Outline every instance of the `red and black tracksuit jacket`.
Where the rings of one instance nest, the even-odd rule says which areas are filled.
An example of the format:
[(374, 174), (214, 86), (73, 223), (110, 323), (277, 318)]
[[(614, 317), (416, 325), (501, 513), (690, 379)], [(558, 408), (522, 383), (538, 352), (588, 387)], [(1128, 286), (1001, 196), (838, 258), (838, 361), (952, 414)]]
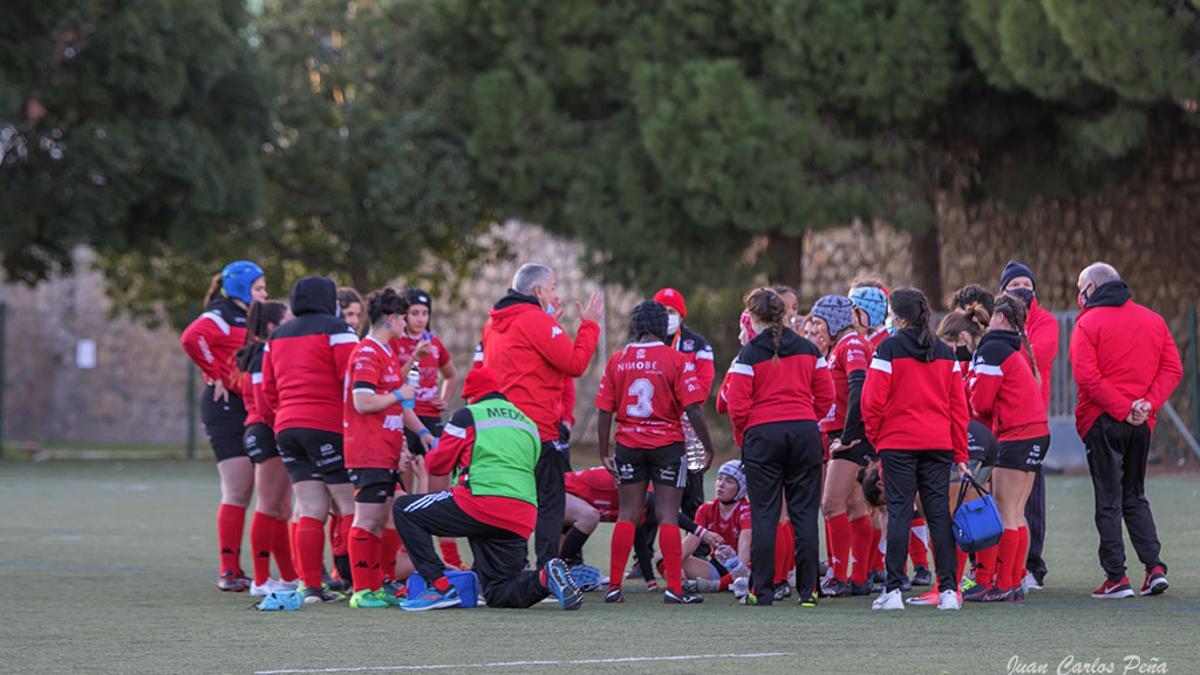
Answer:
[(1034, 439), (1049, 435), (1047, 412), (1040, 385), (1035, 379), (1019, 333), (1006, 330), (991, 330), (983, 337), (976, 350), (970, 367), (969, 384), (969, 403), (972, 416), (990, 428), (998, 441), (1013, 441)]
[(730, 369), (723, 394), (733, 427), (736, 445), (742, 446), (747, 429), (765, 423), (788, 421), (816, 421), (823, 417), (834, 400), (833, 384), (825, 361), (816, 346), (808, 340), (785, 328), (782, 333), (777, 355), (773, 349), (770, 331), (760, 334), (743, 347)]
[(1052, 313), (1040, 307), (1035, 297), (1030, 306), (1025, 325), (1026, 338), (1030, 344), (1040, 378), (1040, 391), (1045, 409), (1049, 410), (1053, 364), (1057, 356), (1059, 344), (1059, 328), (1057, 320)]
[(295, 318), (285, 323), (274, 332), (264, 350), (262, 371), (264, 391), (268, 404), (275, 414), (273, 429), (278, 433), (293, 428), (313, 429), (341, 434), (343, 429), (343, 398), (344, 378), (347, 364), (358, 338), (345, 321), (337, 316), (336, 288), (331, 280), (320, 277), (306, 277), (298, 282), (292, 293), (291, 306)]
[(951, 349), (939, 340), (927, 347), (918, 343), (919, 330), (906, 328), (880, 343), (871, 364), (862, 392), (862, 413), (867, 437), (875, 448), (882, 450), (953, 450), (955, 463), (968, 460), (967, 429), (969, 418), (960, 366)]
[(186, 354), (200, 369), (209, 383), (221, 381), (229, 392), (239, 396), (243, 395), (243, 377), (236, 365), (236, 353), (244, 343), (246, 331), (246, 311), (232, 299), (221, 297), (212, 301), (201, 315), (184, 330), (181, 336), (181, 344)]
[(671, 346), (685, 355), (687, 359), (688, 367), (684, 373), (694, 371), (706, 395), (710, 392), (715, 378), (715, 368), (713, 351), (705, 338), (700, 334), (682, 324), (671, 342)]
[(1124, 281), (1105, 283), (1095, 290), (1076, 321), (1070, 344), (1070, 355), (1078, 393), (1076, 424), (1079, 435), (1083, 438), (1103, 413), (1122, 422), (1130, 414), (1133, 402), (1143, 398), (1151, 404), (1152, 410), (1147, 422), (1152, 430), (1156, 420), (1156, 414), (1182, 379), (1182, 367), (1177, 347), (1163, 318), (1151, 310), (1134, 302)]
[(563, 404), (565, 388), (572, 385), (571, 378), (579, 377), (585, 372), (595, 350), (599, 337), (599, 325), (591, 321), (582, 321), (575, 339), (571, 338), (559, 323), (542, 309), (536, 299), (510, 289), (509, 293), (494, 306), (484, 327), (480, 347), (476, 352), (475, 367), (490, 367), (500, 385), (504, 396), (526, 414), (537, 425), (542, 442), (559, 439), (559, 423), (564, 417)]

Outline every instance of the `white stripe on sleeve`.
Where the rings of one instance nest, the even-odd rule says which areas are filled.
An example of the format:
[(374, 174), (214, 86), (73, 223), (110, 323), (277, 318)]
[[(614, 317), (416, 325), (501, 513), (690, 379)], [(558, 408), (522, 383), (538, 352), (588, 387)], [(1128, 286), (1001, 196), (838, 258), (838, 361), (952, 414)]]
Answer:
[(359, 342), (358, 338), (355, 334), (346, 332), (348, 333), (337, 333), (329, 335), (329, 346), (335, 346), (341, 344), (355, 344)]
[(892, 372), (892, 363), (888, 360), (882, 359), (876, 356), (872, 361), (870, 367), (873, 369), (879, 370), (891, 374)]
[(749, 365), (738, 362), (735, 362), (730, 369), (730, 373), (752, 377), (754, 376), (754, 369)]
[(1003, 373), (1001, 366), (982, 363), (972, 364), (972, 370), (976, 373), (982, 375), (1002, 377)]
[(263, 380), (263, 375), (260, 371), (251, 375), (251, 384), (261, 384)]
[(828, 363), (824, 357), (819, 357), (816, 364), (817, 368), (822, 369), (828, 368)]
[(202, 313), (201, 318), (206, 318), (214, 322), (225, 335), (230, 335), (231, 329), (229, 325), (220, 314), (212, 311)]
[(466, 430), (452, 423), (447, 423), (443, 429), (443, 433), (462, 439), (466, 439)]

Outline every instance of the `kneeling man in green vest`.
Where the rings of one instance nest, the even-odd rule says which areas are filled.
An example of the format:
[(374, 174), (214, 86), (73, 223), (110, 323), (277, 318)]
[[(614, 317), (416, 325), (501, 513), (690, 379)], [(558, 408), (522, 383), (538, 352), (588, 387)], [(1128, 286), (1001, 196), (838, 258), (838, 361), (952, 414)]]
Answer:
[[(537, 515), (537, 490), (534, 471), (542, 448), (536, 424), (506, 399), (489, 368), (472, 369), (464, 381), (463, 396), (470, 404), (453, 414), (436, 446), (425, 458), (432, 492), (398, 497), (393, 506), (394, 523), (417, 571), (426, 582), (426, 591), (401, 603), (403, 610), (416, 611), (454, 607), (462, 602), (457, 590), (445, 576), (445, 567), (434, 547), (433, 536), (468, 538), (482, 593), (490, 607), (525, 608), (554, 594), (563, 610), (575, 610), (584, 599), (561, 558), (550, 560), (541, 571), (525, 570), (528, 540), (535, 527)], [(458, 484), (449, 488), (449, 476), (456, 468), (459, 472)]]

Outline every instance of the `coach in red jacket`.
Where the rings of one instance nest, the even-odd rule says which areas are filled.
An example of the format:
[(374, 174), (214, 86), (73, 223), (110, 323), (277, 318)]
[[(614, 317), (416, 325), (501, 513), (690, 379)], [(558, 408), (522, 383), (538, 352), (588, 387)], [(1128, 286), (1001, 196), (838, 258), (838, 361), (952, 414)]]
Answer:
[[(1018, 261), (1009, 261), (1001, 273), (1000, 292), (1011, 294), (1023, 300), (1027, 308), (1025, 331), (1040, 379), (1042, 401), (1045, 411), (1049, 411), (1053, 365), (1059, 348), (1059, 330), (1057, 321), (1053, 314), (1038, 305), (1036, 294), (1036, 280), (1031, 269)], [(1036, 472), (1032, 489), (1026, 504), (1025, 513), (1030, 539), (1026, 562), (1028, 587), (1037, 590), (1041, 590), (1047, 570), (1046, 564), (1042, 556), (1045, 538), (1045, 482), (1043, 468), (1039, 465)]]
[(1086, 446), (1095, 497), (1095, 523), (1100, 536), (1099, 557), (1108, 579), (1093, 593), (1095, 598), (1121, 598), (1135, 595), (1127, 578), (1121, 524), (1123, 519), (1136, 552), (1147, 572), (1140, 595), (1155, 595), (1167, 590), (1166, 566), (1160, 558), (1160, 544), (1150, 507), (1144, 492), (1145, 468), (1155, 416), (1182, 378), (1182, 367), (1176, 346), (1162, 316), (1132, 301), (1129, 289), (1112, 266), (1095, 262), (1080, 273), (1078, 284), (1081, 312), (1071, 337), (1070, 353), (1078, 394), (1075, 425)]
[(574, 342), (554, 317), (559, 301), (553, 269), (528, 262), (519, 268), (506, 295), (495, 304), (484, 328), (476, 365), (491, 369), (507, 399), (536, 423), (542, 443), (542, 452), (537, 466), (538, 512), (535, 534), (535, 548), (539, 568), (557, 556), (565, 508), (565, 458), (559, 442), (559, 422), (562, 417), (563, 391), (569, 379), (580, 376), (585, 372), (597, 345), (604, 305), (602, 293), (593, 293), (586, 308), (576, 303), (582, 320)]

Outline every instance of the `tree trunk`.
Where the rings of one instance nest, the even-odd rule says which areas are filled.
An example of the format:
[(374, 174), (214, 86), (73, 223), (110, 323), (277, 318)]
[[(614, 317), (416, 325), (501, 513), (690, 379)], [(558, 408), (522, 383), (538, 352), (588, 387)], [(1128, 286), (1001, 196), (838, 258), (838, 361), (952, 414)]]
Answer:
[(940, 239), (940, 232), (937, 224), (933, 224), (923, 232), (913, 234), (911, 247), (912, 275), (914, 285), (925, 292), (933, 309), (940, 310), (945, 308), (945, 300), (942, 285)]
[(792, 236), (774, 233), (769, 236), (768, 249), (770, 258), (772, 262), (772, 282), (790, 286), (800, 293), (803, 281), (803, 251), (804, 240), (803, 236)]

